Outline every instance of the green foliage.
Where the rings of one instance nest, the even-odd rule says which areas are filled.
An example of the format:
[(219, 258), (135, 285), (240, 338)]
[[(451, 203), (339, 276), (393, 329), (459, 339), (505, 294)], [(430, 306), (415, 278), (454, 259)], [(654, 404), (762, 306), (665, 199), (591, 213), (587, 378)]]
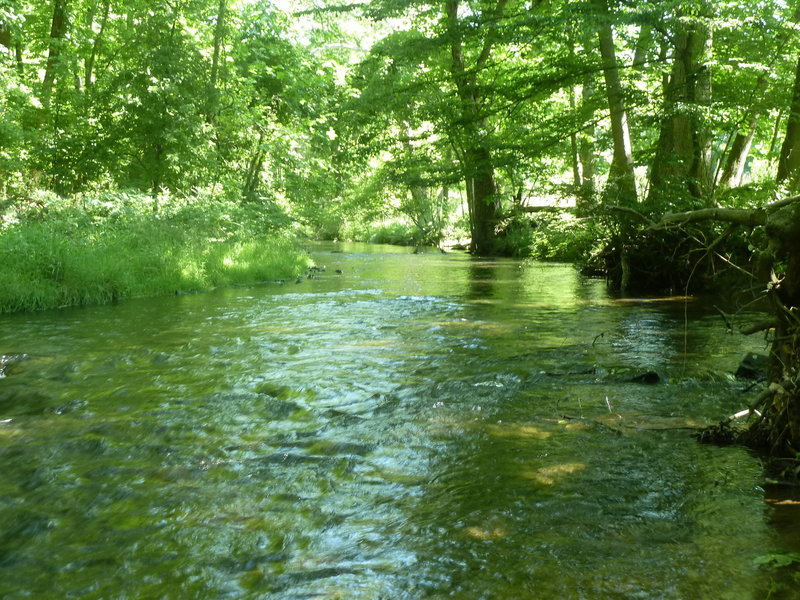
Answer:
[[(504, 254), (566, 260), (599, 253), (592, 238), (605, 238), (607, 249), (640, 248), (646, 257), (658, 255), (644, 242), (619, 239), (632, 225), (618, 214), (595, 213), (593, 226), (540, 217), (534, 229), (518, 218), (496, 224), (496, 215), (511, 214), (532, 197), (541, 200), (559, 190), (587, 190), (580, 202), (600, 193), (608, 174), (612, 147), (604, 76), (597, 45), (598, 26), (611, 20), (640, 187), (649, 197), (639, 208), (648, 216), (718, 204), (745, 208), (762, 204), (775, 193), (774, 172), (791, 96), (798, 44), (791, 6), (778, 0), (712, 3), (707, 0), (614, 3), (551, 1), (528, 5), (460, 0), (454, 3), (421, 3), (416, 0), (377, 0), (347, 7), (301, 0), (288, 16), (267, 0), (124, 1), (69, 0), (63, 40), (51, 38), (56, 2), (0, 2), (0, 206), (33, 199), (38, 188), (72, 196), (126, 188), (160, 197), (164, 215), (176, 199), (206, 190), (241, 207), (248, 223), (298, 222), (309, 235), (331, 239), (350, 237), (437, 243), (448, 234), (458, 211), (486, 207), (487, 230), (499, 235), (495, 250)], [(686, 159), (707, 156), (719, 173), (736, 133), (754, 133), (745, 173), (747, 187), (691, 191), (699, 176), (670, 170), (687, 168)], [(707, 38), (711, 45), (695, 51), (685, 67), (696, 70), (687, 81), (709, 78), (712, 97), (697, 102), (694, 95), (669, 99), (673, 66), (685, 57), (676, 45), (685, 33)], [(585, 141), (594, 166), (588, 188), (581, 184), (577, 153)], [(663, 131), (692, 134), (666, 145)], [(662, 185), (649, 183), (659, 161)], [(685, 146), (700, 138), (709, 145), (689, 151)], [(399, 217), (412, 225), (378, 225)], [(482, 200), (472, 203), (476, 179)]]
[(778, 568), (800, 563), (800, 553), (794, 552), (777, 552), (769, 554), (762, 555), (754, 559), (754, 563), (759, 566)]
[(591, 220), (585, 219), (576, 219), (567, 213), (552, 217), (548, 216), (537, 216), (536, 225), (532, 232), (530, 256), (540, 260), (547, 260), (571, 262), (587, 262), (593, 253), (597, 252), (597, 241), (601, 233)]
[(377, 225), (370, 227), (365, 237), (365, 241), (381, 244), (408, 245), (414, 245), (419, 243), (419, 230), (412, 225), (404, 222), (397, 221), (390, 223)]
[(0, 231), (0, 262), (6, 266), (0, 273), (0, 312), (107, 302), (130, 297), (166, 294), (238, 283), (248, 283), (294, 277), (308, 265), (308, 259), (299, 250), (292, 238), (251, 207), (207, 198), (174, 198), (160, 206), (150, 197), (125, 194), (75, 197), (68, 200), (42, 193), (32, 202), (18, 203), (6, 211)]
[(497, 240), (496, 247), (498, 254), (520, 258), (525, 258), (531, 255), (532, 249), (534, 242), (534, 232), (536, 225), (532, 219), (524, 217), (515, 217), (508, 220), (497, 236)]

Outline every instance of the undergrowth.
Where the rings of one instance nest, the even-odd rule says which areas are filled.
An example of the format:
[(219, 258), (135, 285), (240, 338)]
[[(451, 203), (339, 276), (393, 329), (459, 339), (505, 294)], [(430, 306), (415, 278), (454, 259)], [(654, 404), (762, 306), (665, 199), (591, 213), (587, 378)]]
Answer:
[(205, 289), (237, 283), (250, 283), (296, 276), (308, 266), (308, 259), (278, 217), (261, 205), (240, 205), (208, 197), (156, 199), (144, 196), (119, 193), (63, 199), (51, 194), (41, 193), (32, 198), (3, 208), (0, 220), (0, 312), (7, 312), (101, 303), (132, 297), (171, 294), (181, 291)]

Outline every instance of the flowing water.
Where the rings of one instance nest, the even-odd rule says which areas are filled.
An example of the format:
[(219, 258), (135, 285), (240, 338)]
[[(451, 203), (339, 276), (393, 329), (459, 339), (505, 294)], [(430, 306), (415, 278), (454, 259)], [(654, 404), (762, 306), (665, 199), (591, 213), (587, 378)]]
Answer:
[[(317, 245), (312, 255), (328, 268), (315, 279), (93, 307), (0, 317), (0, 352), (7, 362), (0, 389), (0, 598), (159, 598), (371, 599), (662, 598), (762, 598), (793, 575), (757, 566), (768, 556), (800, 550), (789, 531), (797, 532), (798, 517), (766, 505), (761, 462), (742, 448), (698, 445), (690, 431), (742, 409), (749, 397), (731, 375), (746, 350), (763, 350), (763, 341), (727, 334), (718, 313), (707, 303), (678, 299), (614, 300), (602, 281), (583, 279), (570, 266), (478, 260), (462, 254), (418, 254), (387, 247)], [(650, 386), (629, 381), (646, 370), (659, 372), (662, 382)]]

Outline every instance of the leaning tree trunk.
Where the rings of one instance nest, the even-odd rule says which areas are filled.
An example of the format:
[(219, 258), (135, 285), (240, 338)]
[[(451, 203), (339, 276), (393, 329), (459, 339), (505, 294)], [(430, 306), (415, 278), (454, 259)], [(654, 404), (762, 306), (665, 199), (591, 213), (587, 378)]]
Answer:
[[(630, 208), (637, 202), (637, 196), (632, 155), (632, 149), (623, 92), (616, 57), (607, 0), (596, 0), (598, 8), (606, 18), (606, 22), (598, 28), (598, 38), (609, 108), (613, 148), (613, 156), (605, 189), (603, 195), (605, 200), (617, 205)], [(619, 231), (616, 242), (620, 270), (619, 285), (621, 293), (626, 293), (630, 287), (631, 273), (629, 258), (629, 247), (634, 233), (628, 216), (621, 216), (619, 223)]]
[(726, 161), (719, 180), (718, 185), (724, 188), (733, 188), (737, 187), (741, 184), (757, 124), (757, 115), (753, 115), (746, 132), (738, 131), (737, 132), (731, 144)]
[(777, 183), (784, 183), (792, 190), (797, 189), (800, 172), (800, 60), (798, 60), (790, 112), (788, 119), (786, 133), (780, 154), (777, 175)]

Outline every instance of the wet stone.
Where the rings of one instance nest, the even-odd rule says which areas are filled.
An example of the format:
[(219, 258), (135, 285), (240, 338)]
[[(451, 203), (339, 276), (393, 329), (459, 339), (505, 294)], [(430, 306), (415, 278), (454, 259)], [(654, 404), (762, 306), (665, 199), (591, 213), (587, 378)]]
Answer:
[(755, 353), (747, 353), (740, 363), (735, 374), (736, 379), (745, 379), (758, 380), (766, 378), (768, 366), (768, 356)]

